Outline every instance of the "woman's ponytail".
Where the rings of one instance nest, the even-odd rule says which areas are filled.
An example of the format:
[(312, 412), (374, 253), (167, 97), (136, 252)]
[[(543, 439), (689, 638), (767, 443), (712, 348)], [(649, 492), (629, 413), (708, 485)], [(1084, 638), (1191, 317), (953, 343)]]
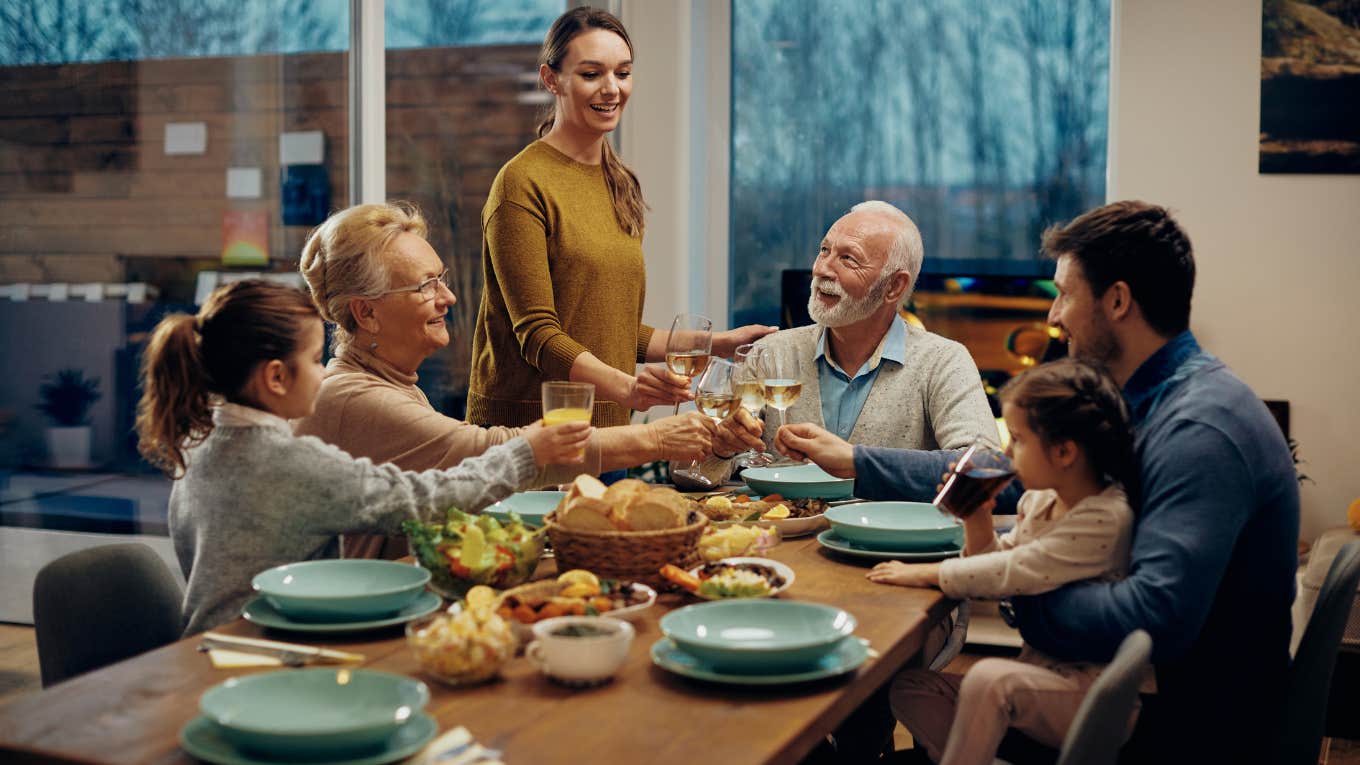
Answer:
[(182, 475), (185, 468), (184, 450), (207, 436), (211, 429), (210, 389), (202, 358), (197, 317), (181, 314), (172, 314), (161, 321), (152, 334), (143, 356), (142, 372), (143, 394), (137, 409), (136, 422), (140, 453), (150, 462), (175, 477)]

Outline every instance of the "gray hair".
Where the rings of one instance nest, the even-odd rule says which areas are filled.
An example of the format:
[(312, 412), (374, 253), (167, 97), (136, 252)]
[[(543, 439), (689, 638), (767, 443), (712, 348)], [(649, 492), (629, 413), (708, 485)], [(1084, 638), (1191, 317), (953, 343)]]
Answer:
[(358, 297), (376, 297), (390, 286), (385, 252), (400, 233), (410, 233), (425, 239), (428, 227), (418, 208), (406, 203), (357, 205), (334, 213), (310, 234), (303, 248), (299, 269), (310, 290), (312, 298), (323, 319), (336, 325), (331, 348), (336, 356), (341, 355), (357, 331), (357, 323), (349, 307), (349, 300)]
[(903, 211), (889, 203), (877, 200), (871, 200), (856, 204), (850, 209), (850, 213), (862, 212), (882, 215), (892, 220), (894, 224), (893, 237), (885, 263), (883, 275), (879, 278), (884, 281), (895, 271), (905, 271), (911, 281), (900, 303), (905, 304), (915, 289), (924, 258), (922, 238), (916, 225)]

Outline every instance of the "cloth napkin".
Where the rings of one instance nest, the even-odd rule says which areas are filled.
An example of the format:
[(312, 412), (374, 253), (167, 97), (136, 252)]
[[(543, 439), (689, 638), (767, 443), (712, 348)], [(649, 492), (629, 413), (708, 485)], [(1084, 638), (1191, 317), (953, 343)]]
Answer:
[(465, 727), (459, 726), (448, 731), (434, 740), (420, 753), (407, 762), (407, 765), (503, 765), (501, 752), (487, 748), (477, 743)]
[(214, 669), (230, 669), (260, 667), (279, 667), (283, 664), (278, 658), (259, 654), (242, 652), (220, 649), (212, 649), (207, 651)]

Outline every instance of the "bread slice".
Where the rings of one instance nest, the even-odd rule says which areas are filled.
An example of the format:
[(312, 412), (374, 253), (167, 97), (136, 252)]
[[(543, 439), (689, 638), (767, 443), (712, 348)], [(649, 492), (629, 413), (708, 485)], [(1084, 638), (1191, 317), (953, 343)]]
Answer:
[(611, 517), (611, 507), (601, 499), (579, 496), (573, 499), (569, 497), (564, 499), (563, 506), (557, 513), (557, 522), (569, 529), (583, 531), (613, 531), (618, 529)]
[(602, 498), (614, 508), (626, 508), (639, 497), (649, 492), (650, 488), (648, 484), (638, 479), (623, 479), (607, 487)]
[(672, 489), (666, 488), (654, 488), (628, 508), (626, 518), (629, 529), (640, 531), (677, 528), (684, 525), (684, 519), (688, 511), (688, 504), (683, 497)]
[(596, 477), (588, 474), (580, 474), (573, 480), (564, 498), (564, 505), (569, 504), (575, 498), (581, 497), (599, 500), (604, 498), (607, 487)]

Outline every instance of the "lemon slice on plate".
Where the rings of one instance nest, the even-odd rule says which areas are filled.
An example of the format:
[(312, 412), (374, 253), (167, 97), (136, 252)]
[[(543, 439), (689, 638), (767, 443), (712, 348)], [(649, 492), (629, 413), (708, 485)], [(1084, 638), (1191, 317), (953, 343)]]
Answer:
[(587, 570), (581, 569), (573, 569), (558, 576), (557, 581), (562, 584), (567, 585), (584, 585), (592, 588), (598, 592), (600, 585), (600, 580), (595, 574)]
[(764, 513), (759, 517), (763, 520), (781, 520), (789, 518), (791, 514), (790, 510), (784, 503), (779, 503)]

